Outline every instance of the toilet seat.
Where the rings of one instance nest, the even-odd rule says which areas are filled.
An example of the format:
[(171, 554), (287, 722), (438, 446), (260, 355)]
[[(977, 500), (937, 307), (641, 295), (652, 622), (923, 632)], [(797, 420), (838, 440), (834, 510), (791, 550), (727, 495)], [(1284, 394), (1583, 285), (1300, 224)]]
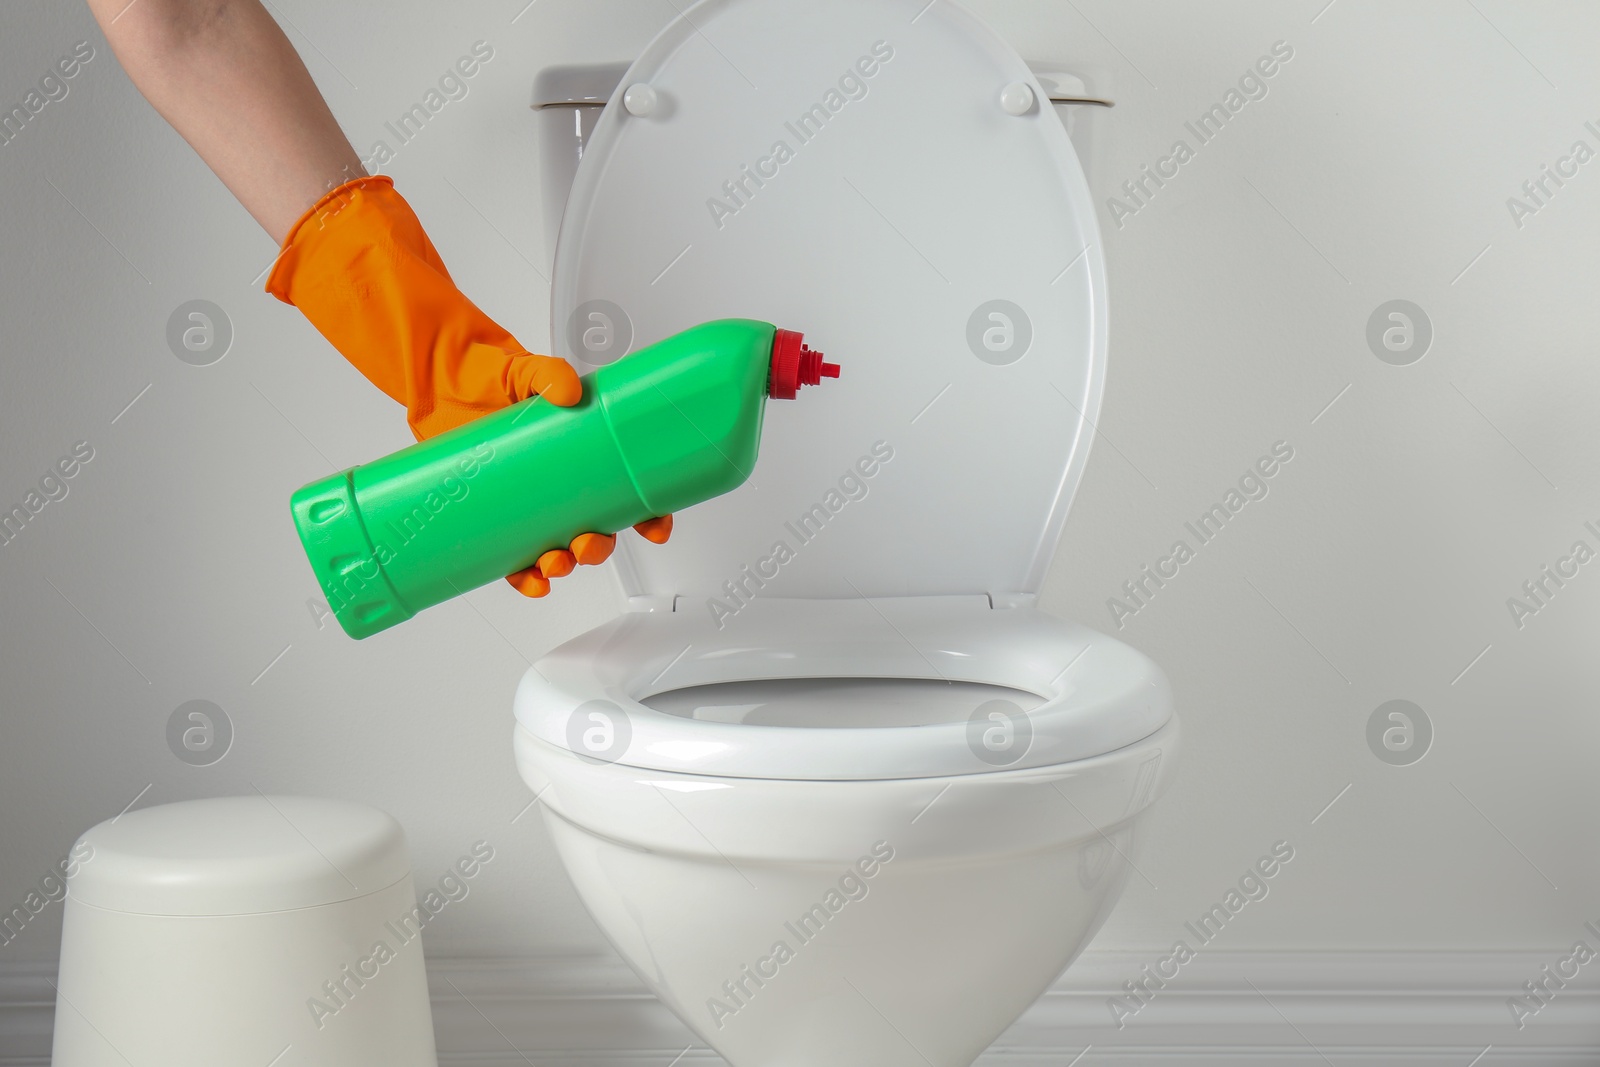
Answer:
[[(628, 768), (732, 778), (847, 781), (942, 777), (1055, 766), (1102, 755), (1146, 739), (1172, 720), (1170, 691), (1163, 673), (1143, 655), (1106, 635), (1041, 614), (1030, 607), (991, 608), (986, 598), (934, 597), (844, 601), (757, 601), (735, 627), (720, 631), (698, 613), (629, 613), (554, 650), (525, 675), (514, 702), (520, 727), (553, 746), (583, 755), (582, 732), (597, 725), (613, 733), (596, 758)], [(770, 726), (696, 720), (654, 709), (641, 702), (653, 695), (712, 683), (791, 678), (919, 679), (974, 682), (1032, 692), (1043, 702), (1012, 719), (1028, 734), (995, 758), (984, 759), (983, 732), (995, 724), (985, 716), (921, 726), (845, 727)]]

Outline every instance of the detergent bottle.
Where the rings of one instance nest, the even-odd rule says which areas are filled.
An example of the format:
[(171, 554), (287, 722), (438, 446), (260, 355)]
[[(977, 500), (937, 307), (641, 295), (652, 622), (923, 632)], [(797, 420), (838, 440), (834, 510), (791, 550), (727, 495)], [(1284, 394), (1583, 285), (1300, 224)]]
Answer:
[(379, 459), (309, 484), (292, 495), (290, 507), (301, 542), (332, 611), (346, 633), (359, 640), (409, 619), (419, 611), (527, 567), (583, 532), (613, 533), (655, 516), (672, 513), (735, 489), (750, 476), (757, 459), (765, 400), (795, 398), (800, 388), (839, 374), (839, 368), (805, 345), (801, 334), (753, 320), (727, 319), (698, 325), (583, 377), (583, 399), (573, 407), (558, 407), (536, 396)]

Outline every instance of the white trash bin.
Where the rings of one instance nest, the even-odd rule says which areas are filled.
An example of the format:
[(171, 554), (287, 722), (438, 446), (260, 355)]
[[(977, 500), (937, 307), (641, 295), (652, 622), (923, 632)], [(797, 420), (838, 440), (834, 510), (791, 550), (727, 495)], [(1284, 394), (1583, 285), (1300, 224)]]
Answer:
[(254, 1067), (437, 1067), (420, 932), (427, 915), (417, 909), (402, 829), (391, 816), (374, 808), (335, 800), (256, 795), (183, 802), (129, 812), (85, 832), (73, 854), (80, 859), (65, 905), (52, 1064), (56, 1067), (126, 1067), (130, 1064), (196, 1067), (247, 1065)]

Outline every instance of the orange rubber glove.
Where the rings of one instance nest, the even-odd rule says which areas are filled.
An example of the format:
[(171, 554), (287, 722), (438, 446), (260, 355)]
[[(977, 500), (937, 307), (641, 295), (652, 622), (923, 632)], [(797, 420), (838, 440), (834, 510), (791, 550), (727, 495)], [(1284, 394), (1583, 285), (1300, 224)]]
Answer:
[[(292, 229), (268, 279), (265, 291), (300, 309), (313, 326), (373, 384), (407, 408), (408, 425), (419, 441), (536, 394), (559, 406), (570, 406), (580, 401), (582, 386), (574, 370), (562, 359), (530, 353), (459, 291), (410, 207), (384, 175), (346, 182), (323, 197)], [(615, 546), (614, 534), (584, 533), (573, 540), (569, 549), (550, 550), (531, 567), (506, 578), (521, 593), (535, 598), (549, 593), (549, 580), (570, 573), (576, 564), (603, 563)], [(673, 528), (671, 515), (640, 523), (634, 528), (654, 543), (665, 543)]]

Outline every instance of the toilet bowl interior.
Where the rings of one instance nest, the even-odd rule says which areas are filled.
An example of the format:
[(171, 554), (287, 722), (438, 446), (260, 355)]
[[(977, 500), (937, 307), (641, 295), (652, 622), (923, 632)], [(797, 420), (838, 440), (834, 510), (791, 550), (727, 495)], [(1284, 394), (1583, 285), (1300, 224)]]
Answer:
[(967, 721), (990, 701), (1005, 701), (1025, 714), (1044, 703), (1045, 697), (1015, 688), (978, 682), (915, 678), (832, 678), (787, 678), (723, 682), (671, 690), (640, 698), (642, 705), (672, 715), (700, 721), (757, 726), (823, 728), (915, 727)]

